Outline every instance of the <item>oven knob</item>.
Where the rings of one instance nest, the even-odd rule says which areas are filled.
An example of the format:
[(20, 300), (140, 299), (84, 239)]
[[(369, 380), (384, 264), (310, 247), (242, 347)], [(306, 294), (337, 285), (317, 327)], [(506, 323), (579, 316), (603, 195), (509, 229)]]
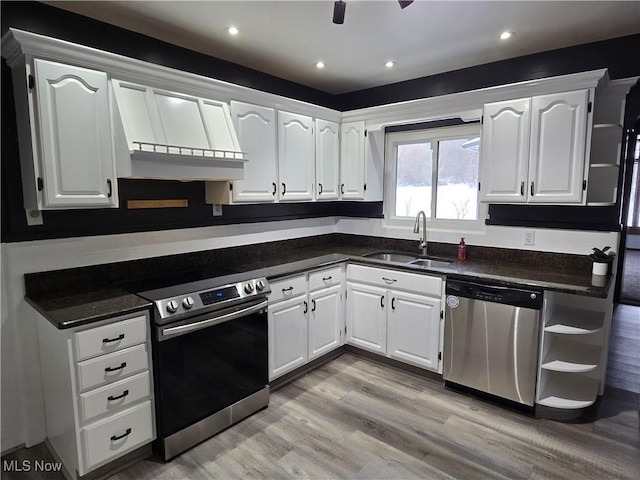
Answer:
[(265, 283), (261, 280), (258, 280), (256, 284), (256, 288), (258, 291), (262, 291), (265, 287)]
[(194, 305), (194, 301), (192, 297), (187, 297), (182, 300), (182, 305), (186, 310), (191, 309)]
[(253, 291), (253, 285), (251, 283), (247, 283), (244, 288), (244, 291), (248, 294), (252, 293)]
[(176, 301), (174, 300), (170, 301), (169, 301), (166, 306), (166, 310), (170, 313), (175, 313), (178, 309), (178, 305)]

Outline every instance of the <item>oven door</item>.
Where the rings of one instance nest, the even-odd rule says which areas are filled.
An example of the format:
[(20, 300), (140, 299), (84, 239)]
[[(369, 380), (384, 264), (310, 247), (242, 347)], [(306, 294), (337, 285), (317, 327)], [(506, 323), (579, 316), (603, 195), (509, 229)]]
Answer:
[(183, 321), (178, 324), (157, 326), (154, 341), (154, 368), (159, 434), (165, 438), (225, 408), (265, 387), (268, 383), (268, 335), (267, 300), (263, 298), (257, 301)]

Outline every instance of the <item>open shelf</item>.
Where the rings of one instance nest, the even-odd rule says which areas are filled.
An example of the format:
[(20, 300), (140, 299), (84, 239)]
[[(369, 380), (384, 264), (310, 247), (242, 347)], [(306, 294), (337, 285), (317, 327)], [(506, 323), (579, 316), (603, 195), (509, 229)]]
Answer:
[(548, 376), (546, 384), (539, 396), (538, 404), (549, 407), (564, 409), (576, 409), (588, 407), (594, 403), (597, 397), (598, 383), (598, 378), (582, 374), (555, 372), (547, 372), (546, 375)]
[(597, 345), (591, 345), (580, 341), (576, 341), (574, 336), (554, 336), (549, 346), (548, 351), (542, 363), (541, 368), (546, 370), (571, 373), (584, 373), (593, 371), (598, 368), (601, 355), (601, 346)]
[(569, 307), (559, 306), (553, 312), (545, 327), (545, 332), (575, 335), (580, 335), (596, 333), (602, 329), (604, 321), (604, 312), (595, 311)]

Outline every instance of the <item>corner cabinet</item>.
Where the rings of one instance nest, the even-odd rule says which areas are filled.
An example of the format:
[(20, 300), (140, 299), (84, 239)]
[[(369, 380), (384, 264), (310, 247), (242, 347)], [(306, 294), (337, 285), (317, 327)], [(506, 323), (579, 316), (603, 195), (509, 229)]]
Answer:
[(95, 324), (66, 330), (58, 330), (46, 319), (38, 314), (37, 328), (46, 418), (46, 428), (48, 441), (71, 478), (81, 478), (89, 473), (105, 476), (122, 464), (151, 454), (151, 443), (155, 438), (155, 429), (148, 311), (143, 311), (112, 318)]
[(315, 154), (313, 119), (307, 116), (288, 112), (278, 111), (278, 165), (280, 185), (279, 200), (284, 201), (313, 201), (314, 168)]
[(567, 416), (579, 415), (581, 410), (592, 405), (603, 392), (606, 371), (607, 349), (612, 309), (611, 301), (607, 299), (588, 298), (552, 292), (545, 292), (543, 315), (544, 322), (540, 355), (540, 362), (536, 403), (541, 406), (551, 408), (555, 413), (564, 411)]
[(40, 59), (34, 60), (12, 65), (16, 105), (25, 208), (33, 210), (114, 207), (118, 207), (114, 151), (109, 104), (108, 75), (103, 72)]
[(585, 165), (586, 147), (592, 121), (589, 111), (589, 100), (593, 93), (586, 89), (577, 91), (546, 95), (489, 104), (484, 105), (482, 140), (481, 183), (481, 201), (495, 203), (542, 203), (553, 204), (568, 203), (580, 204), (584, 202), (583, 192), (586, 188)]
[(442, 277), (390, 270), (358, 265), (349, 265), (347, 269), (347, 343), (424, 369), (441, 372), (441, 361), (443, 318), (442, 302), (444, 283)]

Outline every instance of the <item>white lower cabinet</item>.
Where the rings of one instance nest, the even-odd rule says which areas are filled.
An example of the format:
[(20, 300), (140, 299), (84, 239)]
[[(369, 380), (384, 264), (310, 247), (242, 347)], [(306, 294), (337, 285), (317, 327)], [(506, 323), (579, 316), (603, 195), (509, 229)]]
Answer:
[(155, 430), (148, 312), (144, 311), (112, 318), (86, 326), (61, 330), (37, 313), (37, 328), (45, 407), (47, 438), (56, 455), (62, 462), (70, 477), (79, 478), (123, 456), (149, 444), (156, 438)]
[(347, 343), (378, 353), (386, 354), (386, 312), (385, 308), (386, 290), (373, 286), (347, 282)]
[(269, 297), (269, 379), (273, 380), (339, 347), (343, 344), (344, 320), (344, 264), (317, 270), (270, 282), (271, 293)]
[(309, 294), (309, 301), (310, 305), (308, 335), (308, 360), (312, 360), (341, 346), (342, 333), (344, 326), (344, 307), (342, 291), (342, 285), (336, 286), (316, 291)]
[(268, 316), (269, 354), (269, 379), (271, 380), (307, 363), (308, 358), (307, 347), (308, 325), (307, 316), (308, 304), (304, 295), (269, 306)]
[(391, 297), (387, 317), (387, 353), (391, 357), (413, 365), (433, 370), (438, 369), (440, 315), (441, 309), (441, 303), (439, 299), (397, 291), (390, 291)]
[(443, 325), (442, 299), (444, 283), (441, 277), (389, 270), (357, 265), (349, 265), (347, 269), (347, 343), (366, 350), (384, 355), (418, 367), (441, 372), (442, 331)]

